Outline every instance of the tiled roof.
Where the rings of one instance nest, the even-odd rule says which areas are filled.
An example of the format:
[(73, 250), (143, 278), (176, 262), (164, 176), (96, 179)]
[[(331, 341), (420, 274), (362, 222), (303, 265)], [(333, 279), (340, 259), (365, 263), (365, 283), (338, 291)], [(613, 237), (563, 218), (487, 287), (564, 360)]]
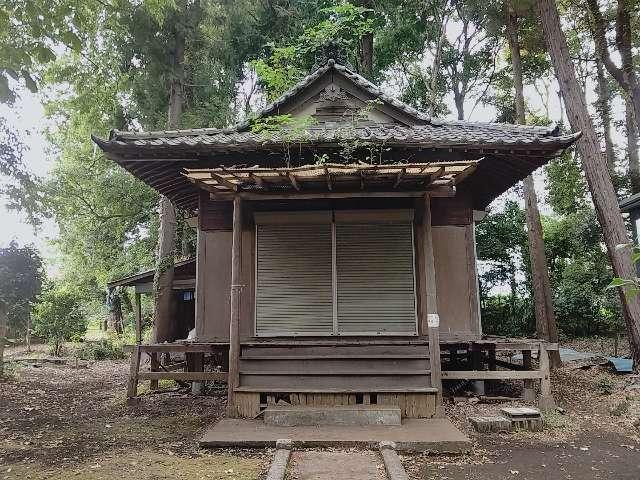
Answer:
[(95, 137), (96, 142), (105, 150), (116, 152), (138, 147), (142, 149), (164, 147), (202, 148), (208, 151), (225, 151), (248, 150), (281, 146), (285, 143), (310, 144), (331, 144), (337, 141), (356, 140), (390, 145), (424, 147), (473, 146), (474, 148), (508, 146), (564, 148), (576, 140), (580, 134), (561, 135), (557, 128), (457, 121), (449, 121), (433, 118), (398, 100), (385, 94), (380, 88), (346, 67), (329, 60), (326, 64), (304, 78), (278, 99), (256, 114), (257, 118), (280, 114), (280, 108), (330, 70), (337, 72), (368, 93), (411, 118), (415, 125), (393, 124), (375, 124), (369, 123), (355, 124), (349, 121), (319, 123), (294, 134), (283, 127), (280, 131), (255, 133), (251, 131), (249, 120), (229, 128), (221, 129), (213, 128), (143, 132), (112, 131), (108, 142)]
[(375, 124), (357, 125), (345, 122), (317, 124), (301, 131), (292, 131), (285, 128), (277, 131), (265, 131), (257, 133), (249, 131), (206, 129), (137, 133), (114, 131), (108, 142), (100, 142), (109, 150), (116, 151), (121, 148), (134, 147), (142, 148), (172, 147), (203, 148), (214, 151), (254, 150), (290, 144), (331, 144), (342, 141), (355, 140), (377, 144), (420, 147), (472, 146), (476, 148), (489, 147), (506, 147), (513, 146), (539, 148), (563, 148), (571, 144), (578, 138), (579, 134), (560, 135), (557, 129), (500, 124), (489, 124), (462, 122), (449, 122), (432, 120), (429, 124), (409, 126), (394, 124)]

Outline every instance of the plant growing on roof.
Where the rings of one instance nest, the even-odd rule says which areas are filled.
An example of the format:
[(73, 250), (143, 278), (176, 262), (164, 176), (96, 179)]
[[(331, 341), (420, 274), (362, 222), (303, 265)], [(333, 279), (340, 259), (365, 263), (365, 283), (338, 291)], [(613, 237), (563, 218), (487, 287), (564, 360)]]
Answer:
[(309, 128), (318, 123), (312, 116), (301, 116), (297, 117), (289, 114), (255, 118), (250, 121), (250, 128), (253, 133), (261, 134), (265, 139), (269, 139), (284, 146), (285, 160), (287, 168), (291, 166), (291, 156), (292, 146), (296, 144), (299, 146), (298, 152), (300, 159), (302, 155), (302, 145), (304, 141), (311, 138)]

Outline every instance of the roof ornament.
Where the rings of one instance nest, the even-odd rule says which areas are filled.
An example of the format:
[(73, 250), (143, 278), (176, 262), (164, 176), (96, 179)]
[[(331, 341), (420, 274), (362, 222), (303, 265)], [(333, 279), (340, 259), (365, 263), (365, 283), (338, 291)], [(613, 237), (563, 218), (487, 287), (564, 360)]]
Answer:
[(351, 71), (355, 71), (355, 69), (348, 59), (348, 55), (345, 47), (335, 40), (329, 40), (318, 47), (315, 52), (315, 62), (312, 68), (314, 71), (326, 65), (333, 67), (336, 63), (345, 66)]

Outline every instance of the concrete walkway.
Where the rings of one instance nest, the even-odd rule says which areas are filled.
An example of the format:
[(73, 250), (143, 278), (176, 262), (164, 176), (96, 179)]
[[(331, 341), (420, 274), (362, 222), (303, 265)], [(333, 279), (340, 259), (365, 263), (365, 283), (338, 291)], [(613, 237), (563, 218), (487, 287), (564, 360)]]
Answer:
[(386, 478), (382, 460), (376, 452), (356, 451), (309, 451), (292, 452), (289, 477), (293, 480), (382, 480)]

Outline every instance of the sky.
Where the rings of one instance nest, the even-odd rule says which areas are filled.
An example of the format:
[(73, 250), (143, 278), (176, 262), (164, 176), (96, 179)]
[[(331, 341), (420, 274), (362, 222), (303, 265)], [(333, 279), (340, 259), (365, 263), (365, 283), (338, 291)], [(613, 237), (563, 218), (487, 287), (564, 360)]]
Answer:
[[(29, 171), (39, 176), (45, 176), (51, 167), (52, 159), (47, 156), (47, 143), (43, 133), (48, 124), (44, 111), (38, 96), (28, 91), (20, 92), (20, 97), (11, 108), (0, 104), (0, 115), (6, 118), (10, 128), (14, 128), (19, 133), (28, 149), (24, 155), (24, 161)], [(43, 256), (47, 259), (52, 259), (56, 251), (50, 244), (50, 240), (57, 237), (58, 232), (56, 224), (51, 220), (45, 220), (37, 233), (28, 223), (26, 217), (20, 212), (8, 209), (6, 199), (0, 196), (0, 247), (5, 247), (12, 241), (16, 241), (20, 245), (31, 244), (38, 248)], [(8, 179), (2, 178), (3, 183)]]

